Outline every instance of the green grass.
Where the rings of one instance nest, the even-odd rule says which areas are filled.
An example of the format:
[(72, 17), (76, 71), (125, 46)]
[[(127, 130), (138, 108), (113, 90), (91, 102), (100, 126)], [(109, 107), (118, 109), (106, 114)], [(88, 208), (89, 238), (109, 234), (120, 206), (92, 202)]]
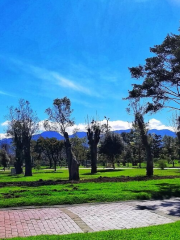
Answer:
[(140, 181), (118, 182), (109, 182), (99, 183), (89, 182), (91, 183), (65, 184), (53, 185), (34, 187), (29, 187), (25, 186), (17, 187), (13, 186), (9, 187), (4, 187), (0, 188), (0, 207), (6, 207), (27, 206), (34, 205), (38, 206), (45, 205), (72, 204), (86, 203), (93, 202), (109, 202), (130, 200), (143, 199), (157, 199), (168, 198), (173, 196), (180, 197), (180, 178), (176, 178), (174, 179), (166, 179), (156, 180)]
[[(38, 171), (33, 169), (33, 176), (31, 177), (26, 177), (22, 174), (16, 176), (12, 176), (10, 175), (10, 171), (0, 171), (0, 182), (9, 182), (30, 181), (38, 181), (39, 179), (48, 180), (67, 180), (68, 178), (68, 170), (60, 169), (58, 169), (55, 173), (54, 170), (49, 170), (43, 169)], [(88, 179), (97, 178), (101, 176), (104, 177), (116, 177), (127, 176), (131, 177), (140, 176), (145, 176), (147, 170), (143, 169), (114, 169), (116, 170), (110, 169), (105, 169), (97, 170), (99, 171), (95, 174), (91, 174), (91, 170), (89, 169), (81, 169), (79, 170), (80, 174), (80, 179)], [(180, 176), (180, 169), (168, 169), (166, 170), (154, 169), (154, 175), (163, 176)]]
[(32, 237), (23, 237), (13, 238), (13, 240), (109, 240), (113, 239), (114, 240), (178, 240), (180, 236), (180, 221), (174, 223), (162, 225), (147, 227), (134, 229), (122, 230), (115, 230), (98, 232), (92, 233), (88, 233), (74, 234), (58, 236), (59, 235), (44, 235)]

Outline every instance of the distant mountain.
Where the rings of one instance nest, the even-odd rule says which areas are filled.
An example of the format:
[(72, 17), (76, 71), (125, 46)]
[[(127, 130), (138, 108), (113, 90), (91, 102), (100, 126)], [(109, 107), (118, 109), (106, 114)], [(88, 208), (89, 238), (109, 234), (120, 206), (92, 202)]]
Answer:
[[(54, 131), (46, 131), (39, 134), (37, 134), (33, 136), (33, 140), (36, 140), (40, 138), (40, 137), (47, 138), (53, 138), (53, 137), (59, 140), (64, 140), (64, 137), (60, 134)], [(169, 130), (165, 129), (162, 130), (152, 129), (153, 130), (149, 130), (148, 133), (160, 135), (163, 137), (163, 136), (168, 135), (166, 136), (176, 137), (176, 134), (173, 132)], [(8, 144), (10, 144), (12, 143), (12, 139), (10, 138), (6, 138), (1, 140), (0, 139), (0, 144), (4, 143)], [(78, 132), (76, 133), (79, 138), (82, 138), (87, 136), (87, 133), (85, 132)], [(117, 130), (113, 132), (120, 134), (123, 132), (127, 132), (128, 133), (132, 130), (130, 129), (126, 129), (128, 130)], [(70, 138), (74, 137), (74, 133), (73, 135), (69, 135)]]
[(129, 133), (131, 130), (132, 129), (128, 129), (126, 130), (118, 130), (112, 131), (119, 134), (121, 134), (123, 132)]
[(150, 130), (149, 129), (148, 133), (160, 135), (163, 137), (166, 135), (168, 136), (175, 137), (176, 137), (176, 136), (175, 132), (173, 132), (167, 129), (160, 130), (154, 129)]
[(54, 131), (46, 131), (44, 132), (40, 134), (39, 133), (39, 137), (48, 138), (55, 138), (59, 140), (63, 140), (64, 138), (62, 135)]
[[(48, 138), (53, 138), (53, 137), (58, 139), (59, 140), (64, 140), (64, 137), (60, 134), (54, 131), (47, 131), (45, 132), (44, 132), (38, 135), (38, 138), (41, 136), (41, 137)], [(87, 136), (86, 132), (77, 132), (76, 135), (80, 138), (86, 137)], [(69, 138), (71, 138), (75, 136), (75, 134), (71, 134), (73, 135), (69, 135)], [(33, 135), (33, 139), (37, 136), (36, 134), (34, 137)]]
[[(161, 135), (163, 138), (166, 134), (168, 136), (175, 137), (176, 137), (176, 136), (175, 132), (173, 132), (167, 129), (158, 130), (156, 129), (152, 129), (147, 132), (150, 134), (154, 134)], [(113, 131), (120, 134), (123, 132), (127, 132), (128, 134), (131, 130), (132, 129), (129, 129), (125, 130), (119, 130)]]

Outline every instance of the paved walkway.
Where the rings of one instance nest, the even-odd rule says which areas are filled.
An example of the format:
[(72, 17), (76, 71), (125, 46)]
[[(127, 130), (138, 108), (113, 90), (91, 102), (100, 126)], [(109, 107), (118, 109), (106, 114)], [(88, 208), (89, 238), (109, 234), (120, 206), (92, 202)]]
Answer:
[(8, 238), (20, 236), (32, 236), (44, 234), (64, 234), (99, 231), (114, 229), (122, 229), (142, 227), (169, 223), (180, 220), (180, 198), (173, 198), (168, 200), (146, 201), (130, 201), (114, 203), (96, 204), (88, 204), (59, 206), (36, 208), (28, 208), (0, 209), (0, 238)]

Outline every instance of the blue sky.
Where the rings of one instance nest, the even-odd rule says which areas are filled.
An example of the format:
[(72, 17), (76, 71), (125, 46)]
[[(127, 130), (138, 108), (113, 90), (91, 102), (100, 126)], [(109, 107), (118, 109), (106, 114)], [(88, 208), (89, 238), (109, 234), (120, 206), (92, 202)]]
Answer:
[[(0, 107), (1, 111), (0, 118), (0, 134), (4, 128), (5, 116), (8, 112), (7, 106), (16, 106), (20, 97), (29, 100), (33, 108), (37, 113), (40, 120), (46, 119), (45, 109), (51, 106), (54, 99), (66, 96), (71, 99), (76, 124), (84, 123), (87, 115), (91, 117), (98, 115), (100, 121), (106, 114), (115, 125), (117, 120), (124, 122), (133, 120), (133, 116), (127, 115), (126, 110), (128, 102), (121, 99), (128, 95), (128, 90), (136, 80), (131, 78), (128, 67), (136, 66), (143, 63), (146, 58), (151, 56), (149, 48), (162, 42), (168, 33), (177, 33), (180, 26), (180, 0), (51, 0), (19, 0), (15, 1), (9, 0), (0, 0), (0, 7)], [(146, 117), (146, 119), (157, 119), (159, 124), (169, 125), (169, 120), (172, 114), (165, 109), (155, 115)]]

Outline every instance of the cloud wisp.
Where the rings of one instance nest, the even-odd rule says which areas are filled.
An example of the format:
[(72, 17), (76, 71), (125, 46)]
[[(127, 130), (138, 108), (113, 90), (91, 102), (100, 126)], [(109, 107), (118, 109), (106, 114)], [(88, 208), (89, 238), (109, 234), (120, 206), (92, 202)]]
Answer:
[(76, 80), (72, 80), (63, 76), (58, 72), (57, 71), (53, 71), (30, 64), (25, 63), (21, 61), (13, 59), (11, 59), (11, 62), (18, 66), (20, 69), (20, 70), (25, 72), (29, 74), (30, 75), (35, 76), (33, 77), (46, 81), (49, 85), (49, 83), (54, 85), (55, 86), (60, 86), (74, 91), (79, 92), (86, 95), (98, 97), (101, 97), (100, 94), (91, 89), (86, 87), (83, 85), (78, 83)]
[(11, 95), (11, 94), (0, 90), (0, 95), (3, 95), (13, 97), (13, 95)]

